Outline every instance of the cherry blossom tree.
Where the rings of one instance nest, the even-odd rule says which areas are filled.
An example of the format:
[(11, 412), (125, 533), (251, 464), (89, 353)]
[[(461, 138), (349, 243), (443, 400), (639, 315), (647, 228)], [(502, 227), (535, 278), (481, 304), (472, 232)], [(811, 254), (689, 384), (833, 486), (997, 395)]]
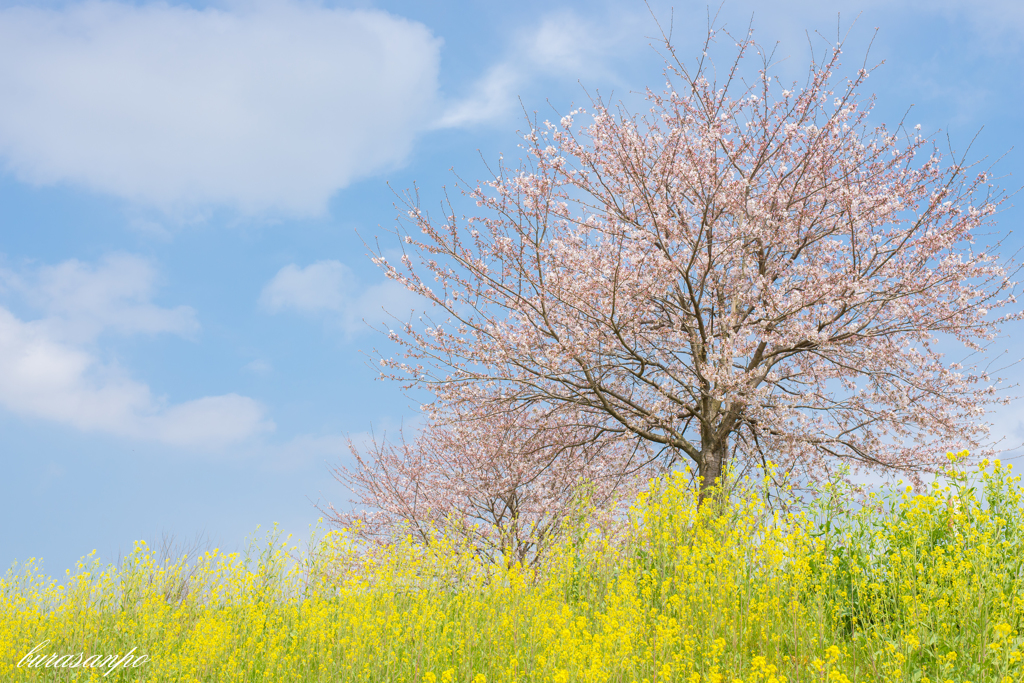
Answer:
[(502, 409), (484, 418), (449, 407), (442, 413), (435, 412), (412, 443), (401, 436), (397, 443), (374, 439), (369, 453), (363, 453), (350, 441), (355, 467), (334, 469), (335, 477), (355, 493), (356, 512), (340, 513), (331, 506), (329, 514), (334, 525), (359, 529), (363, 538), (377, 542), (393, 542), (396, 532), (414, 534), (419, 541), (430, 544), (433, 532), (455, 533), (493, 564), (537, 564), (567, 517), (585, 503), (604, 509), (617, 497), (629, 500), (655, 468), (643, 443), (603, 435), (590, 423), (569, 418), (564, 410), (550, 411)]
[(645, 91), (650, 113), (639, 115), (595, 101), (589, 117), (579, 108), (555, 122), (532, 122), (522, 144), (528, 155), (517, 169), (501, 165), (491, 181), (462, 190), (478, 205), (477, 215), (460, 218), (449, 200), (436, 220), (407, 194), (408, 222), (396, 232), (404, 253), (395, 264), (378, 247), (374, 260), (388, 276), (431, 301), (441, 315), (399, 321), (387, 333), (405, 355), (380, 358), (383, 375), (432, 392), (440, 406), (487, 394), (475, 403), (480, 416), (514, 408), (571, 406), (604, 433), (628, 436), (661, 451), (670, 463), (688, 458), (696, 467), (704, 493), (730, 463), (758, 466), (768, 460), (803, 480), (832, 476), (837, 465), (907, 474), (913, 482), (940, 465), (947, 450), (987, 447), (986, 406), (1010, 400), (997, 395), (998, 378), (944, 358), (939, 345), (958, 341), (972, 353), (983, 351), (1006, 321), (1022, 319), (1020, 313), (995, 314), (1014, 300), (1013, 264), (997, 260), (993, 247), (977, 248), (974, 239), (1007, 196), (963, 157), (946, 158), (915, 129), (868, 126), (874, 98), (858, 94), (871, 72), (865, 68), (840, 79), (841, 42), (811, 63), (805, 83), (785, 87), (771, 76), (772, 58), (746, 35), (728, 69), (717, 71), (707, 56), (717, 37), (713, 30), (696, 65), (686, 65), (666, 40), (666, 89)]

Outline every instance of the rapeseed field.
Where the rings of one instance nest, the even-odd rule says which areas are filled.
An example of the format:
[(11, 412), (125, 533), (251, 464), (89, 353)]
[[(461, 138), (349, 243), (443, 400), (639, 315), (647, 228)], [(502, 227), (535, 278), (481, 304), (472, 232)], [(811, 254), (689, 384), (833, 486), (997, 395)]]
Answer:
[(1023, 682), (1024, 516), (1019, 479), (999, 460), (960, 470), (965, 453), (950, 455), (951, 469), (923, 495), (897, 488), (853, 507), (843, 487), (827, 487), (814, 502), (781, 501), (749, 483), (699, 509), (687, 476), (678, 472), (654, 481), (623, 517), (606, 517), (583, 510), (536, 568), (494, 566), (440, 532), (429, 545), (406, 540), (389, 546), (364, 547), (351, 532), (333, 532), (315, 538), (304, 551), (274, 532), (245, 557), (212, 550), (193, 562), (160, 562), (142, 541), (117, 567), (86, 558), (61, 581), (48, 578), (33, 561), (10, 570), (0, 584), (0, 681), (279, 681), (455, 683), (541, 682), (754, 683), (897, 681), (917, 683)]

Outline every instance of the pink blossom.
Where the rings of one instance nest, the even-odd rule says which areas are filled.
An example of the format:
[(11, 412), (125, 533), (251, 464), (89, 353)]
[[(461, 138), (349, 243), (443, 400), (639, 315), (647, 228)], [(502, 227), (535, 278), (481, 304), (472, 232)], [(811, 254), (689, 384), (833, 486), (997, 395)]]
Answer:
[[(416, 369), (395, 358), (384, 359), (393, 379), (434, 392), (437, 407), (462, 406), (462, 418), (493, 436), (511, 425), (487, 425), (487, 416), (516, 410), (568, 415), (594, 429), (694, 463), (707, 487), (728, 463), (755, 465), (770, 459), (794, 476), (813, 479), (828, 476), (842, 460), (859, 469), (898, 471), (915, 478), (942, 465), (946, 452), (982, 448), (984, 407), (998, 402), (994, 380), (974, 372), (952, 373), (934, 344), (951, 337), (973, 351), (981, 350), (1003, 323), (1023, 314), (986, 315), (1014, 301), (1009, 269), (986, 250), (972, 250), (974, 235), (990, 224), (1005, 196), (961, 157), (949, 163), (922, 137), (866, 125), (873, 100), (857, 93), (869, 73), (861, 69), (852, 81), (837, 81), (840, 49), (812, 68), (806, 85), (785, 88), (766, 76), (750, 85), (737, 76), (754, 43), (745, 38), (722, 82), (706, 61), (689, 71), (668, 44), (667, 89), (647, 91), (649, 113), (637, 116), (595, 101), (589, 125), (578, 125), (581, 109), (555, 123), (534, 124), (523, 138), (528, 157), (515, 169), (500, 165), (494, 179), (465, 191), (481, 211), (458, 221), (450, 204), (440, 224), (409, 201), (409, 215), (422, 239), (410, 241), (411, 258), (393, 266), (377, 254), (376, 263), (391, 277), (431, 300), (444, 319), (393, 334)], [(457, 444), (473, 440), (449, 423), (428, 429), (425, 444), (401, 456), (442, 458), (416, 465), (420, 474), (465, 457), (440, 444), (452, 433)], [(470, 478), (516, 464), (491, 450), (462, 461)], [(401, 472), (397, 451), (376, 451)], [(611, 471), (619, 462), (602, 450), (582, 459), (608, 458)]]

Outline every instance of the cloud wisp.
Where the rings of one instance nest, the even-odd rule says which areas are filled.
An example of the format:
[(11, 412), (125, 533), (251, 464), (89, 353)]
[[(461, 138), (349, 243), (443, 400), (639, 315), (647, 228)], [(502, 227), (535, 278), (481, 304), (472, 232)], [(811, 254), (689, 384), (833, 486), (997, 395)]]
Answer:
[(36, 323), (54, 338), (77, 343), (92, 341), (104, 330), (126, 335), (169, 333), (191, 338), (199, 331), (199, 325), (194, 310), (188, 306), (164, 308), (151, 302), (157, 283), (157, 272), (145, 259), (125, 253), (113, 253), (104, 257), (95, 265), (73, 259), (54, 265), (42, 266), (25, 276), (0, 269), (0, 281), (23, 298), (28, 305), (43, 312), (45, 317)]
[(436, 95), (440, 41), (424, 26), (380, 11), (336, 9), (284, 0), (235, 5), (231, 11), (157, 3), (137, 5), (101, 0), (49, 9), (21, 5), (0, 10), (0, 120), (0, 161), (20, 180), (40, 186), (68, 182), (174, 214), (208, 206), (227, 206), (246, 214), (269, 213), (286, 217), (322, 214), (332, 193), (356, 180), (403, 163), (416, 135), (430, 124)]
[(306, 314), (326, 316), (340, 324), (346, 335), (353, 336), (389, 319), (390, 315), (401, 316), (415, 309), (423, 309), (424, 301), (401, 285), (390, 280), (364, 287), (348, 266), (336, 260), (322, 260), (302, 268), (292, 263), (280, 269), (262, 290), (259, 300), (260, 307), (271, 313), (296, 312)]
[(585, 18), (570, 9), (547, 14), (531, 29), (518, 32), (514, 35), (504, 58), (492, 65), (472, 86), (466, 96), (451, 101), (434, 124), (434, 128), (453, 128), (471, 126), (498, 120), (514, 112), (518, 107), (518, 98), (533, 81), (547, 77), (562, 79), (581, 80), (593, 87), (597, 82), (618, 81), (612, 63), (624, 53), (645, 47), (634, 40), (642, 23), (642, 15), (633, 12), (617, 11), (605, 19)]
[(43, 267), (27, 274), (0, 272), (7, 291), (44, 314), (38, 319), (24, 320), (0, 305), (0, 406), (17, 415), (52, 421), (85, 431), (161, 442), (174, 445), (216, 447), (274, 429), (261, 404), (250, 398), (231, 393), (172, 404), (157, 395), (115, 363), (101, 361), (93, 348), (98, 337), (107, 332), (125, 335), (165, 333), (193, 336), (200, 328), (190, 307), (163, 308), (150, 301), (157, 274), (146, 261), (131, 255), (117, 253), (92, 266), (75, 260)]

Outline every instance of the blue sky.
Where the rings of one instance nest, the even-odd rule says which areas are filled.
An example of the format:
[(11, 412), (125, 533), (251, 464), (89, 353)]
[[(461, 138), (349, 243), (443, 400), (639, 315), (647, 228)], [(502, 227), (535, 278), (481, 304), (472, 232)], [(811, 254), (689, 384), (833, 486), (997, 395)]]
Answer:
[[(376, 376), (365, 353), (386, 345), (366, 324), (386, 320), (381, 308), (403, 314), (417, 302), (385, 281), (367, 257), (364, 242), (391, 229), (397, 216), (392, 191), (419, 185), (426, 206), (436, 205), (455, 171), (468, 180), (487, 177), (484, 162), (515, 159), (523, 107), (548, 118), (587, 102), (587, 91), (637, 104), (636, 90), (662, 84), (660, 59), (648, 45), (656, 29), (643, 2), (301, 2), (261, 1), (220, 3), (0, 2), (0, 464), (0, 563), (40, 556), (55, 575), (95, 548), (109, 561), (137, 540), (205, 533), (222, 548), (239, 549), (258, 524), (303, 534), (318, 515), (314, 501), (345, 505), (349, 495), (331, 476), (327, 466), (349, 461), (344, 439), (416, 423), (416, 402)], [(867, 82), (879, 99), (872, 120), (893, 125), (913, 105), (908, 122), (945, 135), (962, 151), (980, 129), (971, 157), (1005, 158), (995, 167), (1005, 187), (1016, 189), (1024, 177), (1024, 7), (1012, 0), (995, 0), (982, 7), (966, 0), (733, 2), (723, 7), (718, 21), (741, 33), (752, 16), (758, 41), (779, 46), (780, 76), (796, 79), (807, 65), (806, 30), (831, 35), (854, 19), (847, 64), (857, 67), (877, 26), (871, 60), (887, 62)], [(707, 22), (704, 4), (679, 2), (674, 5), (675, 39), (684, 58), (694, 54)], [(1024, 440), (1024, 402), (990, 415), (1007, 444)], [(1006, 256), (1023, 246), (1020, 209), (1009, 207), (998, 218)], [(671, 3), (651, 2), (657, 16), (668, 19)], [(1012, 351), (1017, 325), (1001, 343)], [(1024, 376), (1020, 365), (1006, 374), (1014, 382)]]

